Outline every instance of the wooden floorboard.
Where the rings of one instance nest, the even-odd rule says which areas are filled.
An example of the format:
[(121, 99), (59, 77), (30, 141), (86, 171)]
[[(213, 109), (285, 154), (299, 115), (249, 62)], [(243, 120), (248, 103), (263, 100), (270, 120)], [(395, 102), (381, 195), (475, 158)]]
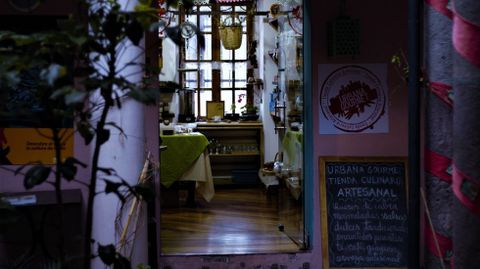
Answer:
[[(197, 197), (197, 206), (193, 208), (184, 207), (172, 208), (162, 208), (161, 221), (161, 252), (165, 255), (186, 255), (229, 254), (271, 253), (288, 252), (297, 252), (300, 248), (283, 232), (279, 231), (278, 226), (281, 223), (276, 193), (267, 193), (262, 187), (257, 188), (233, 189), (224, 189), (218, 188), (212, 201), (208, 203)], [(180, 191), (181, 203), (183, 205), (184, 193)]]

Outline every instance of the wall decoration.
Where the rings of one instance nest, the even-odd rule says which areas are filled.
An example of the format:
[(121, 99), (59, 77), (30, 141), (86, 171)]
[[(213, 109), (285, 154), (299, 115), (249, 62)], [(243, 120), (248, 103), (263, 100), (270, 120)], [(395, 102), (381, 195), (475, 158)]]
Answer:
[(387, 86), (387, 81), (386, 76), (387, 68), (387, 64), (363, 64), (359, 65), (319, 65), (319, 79), (320, 83), (319, 96), (319, 134), (326, 134), (382, 133), (388, 133), (389, 129), (388, 113)]
[(323, 268), (357, 268), (406, 268), (408, 257), (408, 220), (407, 201), (408, 175), (407, 159), (400, 157), (321, 157), (319, 161), (322, 234)]
[(211, 101), (207, 101), (207, 119), (213, 119), (218, 116), (221, 120), (224, 116), (224, 110), (225, 112), (224, 105), (224, 101), (217, 102)]
[[(43, 164), (55, 164), (56, 162), (55, 158), (54, 143), (53, 144), (51, 129), (47, 128), (0, 128), (0, 164), (11, 164), (18, 165), (36, 162), (40, 162)], [(60, 136), (63, 137), (61, 146), (62, 148), (62, 157), (65, 158), (73, 156), (74, 138), (74, 128), (60, 128)]]

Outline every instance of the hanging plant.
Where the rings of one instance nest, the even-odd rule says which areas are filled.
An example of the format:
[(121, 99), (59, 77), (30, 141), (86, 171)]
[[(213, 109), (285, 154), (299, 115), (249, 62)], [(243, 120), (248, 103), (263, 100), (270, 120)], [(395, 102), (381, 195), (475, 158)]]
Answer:
[(242, 23), (237, 14), (232, 14), (232, 15), (224, 19), (219, 28), (221, 41), (225, 49), (232, 50), (239, 49), (242, 43)]

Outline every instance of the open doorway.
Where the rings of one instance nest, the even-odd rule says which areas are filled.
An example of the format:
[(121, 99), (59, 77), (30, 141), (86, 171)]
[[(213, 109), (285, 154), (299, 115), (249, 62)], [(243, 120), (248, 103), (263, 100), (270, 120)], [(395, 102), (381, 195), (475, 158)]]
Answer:
[[(176, 85), (163, 95), (159, 105), (161, 150), (160, 157), (161, 182), (160, 253), (167, 255), (240, 254), (294, 252), (306, 248), (303, 210), (304, 204), (303, 185), (303, 56), (302, 1), (233, 1), (226, 1), (200, 1), (188, 12), (181, 8), (167, 15), (171, 29), (177, 29), (180, 35), (177, 41), (162, 37), (161, 81), (167, 84), (171, 82)], [(230, 44), (240, 40), (240, 44)]]

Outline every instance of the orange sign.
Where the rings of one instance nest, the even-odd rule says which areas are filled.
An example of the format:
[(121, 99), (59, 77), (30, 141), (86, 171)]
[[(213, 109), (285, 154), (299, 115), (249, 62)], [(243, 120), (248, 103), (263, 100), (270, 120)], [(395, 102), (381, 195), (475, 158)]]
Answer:
[[(0, 128), (0, 164), (25, 164), (31, 162), (40, 162), (44, 164), (55, 164), (55, 159), (54, 142), (53, 142), (51, 129), (47, 128)], [(74, 132), (73, 128), (61, 128), (60, 132), (62, 151), (62, 158), (73, 156), (73, 136)]]

